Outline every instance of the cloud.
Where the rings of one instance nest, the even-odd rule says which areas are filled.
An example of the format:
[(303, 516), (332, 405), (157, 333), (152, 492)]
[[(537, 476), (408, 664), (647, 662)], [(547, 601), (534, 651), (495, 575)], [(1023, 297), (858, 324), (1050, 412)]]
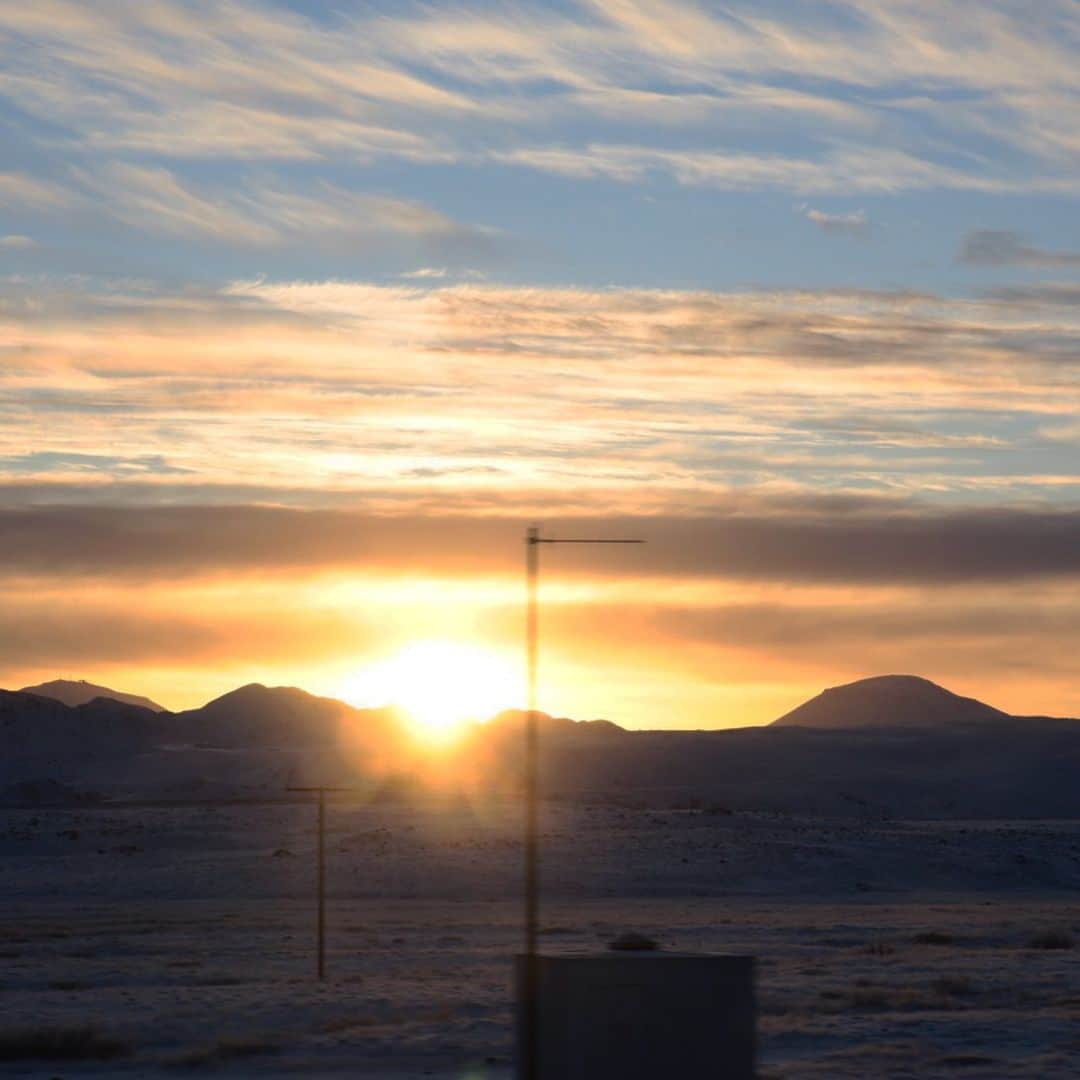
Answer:
[(960, 261), (974, 265), (993, 266), (1057, 267), (1080, 267), (1080, 252), (1054, 251), (1027, 245), (1020, 233), (1006, 230), (976, 230), (965, 236), (959, 257)]
[[(447, 9), (400, 5), (391, 13), (355, 3), (308, 14), (265, 3), (235, 1), (211, 10), (169, 0), (89, 7), (44, 0), (0, 9), (0, 92), (24, 115), (47, 122), (49, 135), (33, 134), (53, 151), (157, 156), (160, 160), (269, 159), (481, 164), (492, 159), (571, 176), (638, 181), (655, 173), (680, 181), (741, 189), (760, 185), (820, 194), (934, 188), (989, 191), (1076, 191), (1075, 165), (1080, 148), (1072, 119), (1080, 103), (1073, 72), (1080, 20), (1070, 0), (1045, 0), (1036, 19), (1005, 0), (959, 2), (945, 19), (928, 4), (876, 5), (857, 0), (769, 9), (745, 0), (714, 10), (690, 3), (606, 0), (567, 6), (524, 3), (505, 10), (472, 3)], [(543, 133), (562, 126), (566, 143), (542, 145)], [(906, 151), (881, 151), (883, 130)], [(781, 152), (796, 131), (806, 152)], [(722, 155), (714, 151), (721, 130), (725, 146), (745, 140)]]
[[(887, 605), (878, 604), (871, 595), (816, 604), (811, 597), (796, 598), (791, 602), (736, 603), (721, 607), (690, 607), (660, 610), (660, 620), (678, 636), (738, 647), (785, 649), (825, 658), (831, 653), (873, 645), (887, 649), (933, 640), (931, 648), (942, 649), (943, 642), (988, 648), (996, 643), (1016, 650), (1016, 595), (1010, 592), (999, 595), (996, 591), (981, 599), (968, 594), (936, 598), (909, 594), (891, 597)], [(1071, 603), (1057, 604), (1040, 596), (1025, 622), (1029, 633), (1040, 641), (1039, 649), (1045, 649), (1048, 639), (1059, 639), (1061, 658), (1080, 637), (1080, 616)], [(1033, 652), (1025, 649), (1028, 664)]]
[(6, 458), (0, 457), (0, 470), (15, 474), (35, 475), (56, 474), (105, 473), (109, 475), (143, 475), (150, 474), (158, 476), (185, 474), (192, 471), (167, 462), (161, 455), (143, 455), (131, 458), (105, 454), (93, 454), (70, 452), (36, 451)]
[(0, 235), (0, 247), (4, 248), (26, 250), (32, 249), (38, 246), (37, 242), (32, 238), (28, 236), (19, 234), (9, 234), (7, 235)]
[(447, 276), (447, 269), (443, 267), (422, 267), (415, 270), (400, 274), (399, 277), (406, 279), (440, 279)]
[[(570, 551), (560, 561), (561, 572), (572, 575), (839, 583), (947, 585), (1063, 579), (1080, 575), (1080, 512), (1014, 509), (946, 511), (925, 505), (891, 506), (870, 500), (849, 503), (847, 512), (830, 512), (828, 500), (787, 501), (758, 498), (717, 505), (711, 513), (692, 517), (579, 517), (548, 523), (552, 534), (565, 527), (578, 535), (626, 535), (648, 541), (615, 567), (609, 555), (590, 550)], [(171, 579), (178, 576), (343, 570), (377, 573), (516, 574), (522, 525), (513, 517), (405, 513), (389, 516), (352, 511), (296, 510), (238, 506), (140, 509), (59, 507), (0, 510), (0, 539), (5, 551), (5, 572), (11, 577)]]
[(478, 109), (469, 96), (426, 79), (370, 47), (371, 30), (340, 14), (328, 24), (261, 3), (234, 3), (196, 13), (188, 5), (161, 0), (80, 10), (74, 5), (46, 0), (31, 12), (6, 8), (0, 14), (7, 55), (0, 89), (27, 111), (68, 127), (71, 141), (86, 147), (184, 156), (313, 157), (328, 153), (425, 155), (429, 137), (400, 129), (406, 113), (439, 116)]
[(289, 190), (261, 181), (234, 189), (198, 187), (163, 167), (114, 163), (96, 171), (81, 169), (76, 174), (82, 184), (97, 195), (110, 215), (141, 229), (184, 236), (201, 235), (225, 243), (263, 247), (304, 240), (330, 245), (349, 242), (378, 243), (394, 238), (404, 238), (440, 251), (484, 253), (492, 249), (497, 237), (495, 230), (457, 222), (423, 203), (389, 196), (351, 191), (323, 181), (308, 191)]
[(226, 202), (203, 195), (181, 181), (167, 168), (116, 163), (95, 174), (83, 172), (80, 178), (107, 202), (109, 213), (128, 224), (157, 231), (185, 236), (193, 234), (211, 236), (224, 241), (242, 244), (263, 245), (277, 242), (281, 234), (270, 225)]
[[(977, 684), (981, 696), (988, 694), (988, 684), (1010, 678), (1030, 687), (1035, 676), (1067, 685), (1080, 635), (1075, 586), (1066, 584), (1058, 598), (1043, 590), (1025, 597), (1017, 586), (1000, 585), (932, 591), (913, 588), (865, 588), (853, 590), (792, 587), (780, 598), (766, 588), (728, 587), (736, 595), (720, 604), (705, 585), (689, 597), (667, 592), (661, 583), (650, 600), (644, 591), (624, 590), (614, 602), (601, 592), (583, 603), (548, 603), (545, 620), (548, 636), (565, 648), (602, 651), (588, 642), (604, 641), (608, 652), (631, 666), (647, 650), (674, 668), (684, 664), (683, 680), (692, 681), (721, 672), (723, 681), (738, 681), (740, 670), (783, 672), (790, 678), (817, 671), (829, 682), (894, 671), (918, 671), (951, 685), (956, 678)], [(1024, 609), (1024, 635), (1016, 634), (1017, 610)], [(1031, 712), (1034, 703), (1020, 691), (1020, 709)], [(503, 633), (514, 632), (508, 618)]]
[(1017, 286), (1001, 287), (987, 291), (985, 295), (991, 300), (1020, 309), (1044, 306), (1055, 306), (1074, 307), (1080, 304), (1080, 284), (1045, 282), (1028, 286)]
[(234, 667), (253, 662), (292, 665), (356, 652), (377, 642), (376, 629), (337, 611), (306, 610), (295, 594), (287, 619), (280, 619), (280, 596), (272, 607), (255, 594), (233, 595), (214, 613), (165, 590), (144, 590), (137, 601), (121, 589), (79, 596), (77, 600), (61, 592), (49, 592), (47, 600), (17, 590), (10, 595), (0, 618), (0, 632), (6, 644), (0, 670), (44, 667), (54, 671), (113, 664), (160, 664), (176, 668), (214, 664)]
[(847, 213), (830, 214), (814, 208), (804, 207), (800, 210), (807, 219), (817, 225), (826, 233), (854, 236), (863, 236), (870, 230), (870, 222), (865, 210), (852, 211)]
[(419, 279), (397, 282), (244, 280), (221, 289), (119, 279), (11, 275), (0, 283), (0, 503), (122, 503), (141, 505), (258, 502), (310, 508), (365, 505), (372, 513), (583, 514), (688, 514), (726, 501), (734, 491), (838, 493), (1039, 506), (1074, 503), (1080, 495), (1080, 474), (1066, 444), (1048, 434), (1074, 415), (1080, 328), (1075, 309), (1062, 305), (853, 290), (746, 292), (508, 287)]
[(682, 185), (732, 191), (771, 189), (811, 195), (838, 195), (848, 193), (888, 194), (911, 190), (969, 190), (995, 194), (1019, 192), (1076, 193), (1080, 188), (1074, 176), (1012, 177), (983, 170), (964, 170), (901, 150), (836, 143), (823, 153), (799, 156), (781, 153), (721, 152), (703, 149), (670, 149), (627, 144), (592, 143), (584, 147), (521, 147), (489, 154), (493, 161), (581, 179), (602, 178), (622, 183), (640, 183), (655, 175), (669, 175)]
[(45, 212), (73, 207), (79, 204), (80, 199), (77, 193), (62, 185), (39, 177), (21, 173), (0, 173), (0, 207), (19, 207), (38, 212)]

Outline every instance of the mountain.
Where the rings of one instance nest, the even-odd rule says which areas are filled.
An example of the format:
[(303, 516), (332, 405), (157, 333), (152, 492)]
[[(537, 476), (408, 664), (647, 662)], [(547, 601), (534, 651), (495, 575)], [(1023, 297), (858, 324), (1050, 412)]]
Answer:
[[(617, 737), (627, 734), (626, 730), (611, 721), (602, 719), (579, 721), (564, 717), (555, 717), (542, 712), (537, 712), (537, 720), (540, 737), (593, 737), (600, 738)], [(518, 735), (522, 733), (528, 714), (525, 710), (509, 709), (497, 714), (478, 730), (482, 733), (493, 734), (497, 732), (513, 735)]]
[(68, 706), (73, 707), (88, 703), (97, 698), (104, 698), (147, 709), (156, 712), (165, 712), (164, 707), (146, 697), (120, 692), (82, 680), (77, 681), (58, 679), (34, 686), (24, 687), (20, 692), (56, 700)]
[(981, 724), (1010, 719), (1009, 715), (974, 699), (959, 696), (924, 678), (908, 675), (884, 675), (865, 679), (828, 689), (773, 722), (772, 727), (800, 727), (824, 729), (907, 728), (939, 728), (946, 725)]
[(24, 779), (34, 775), (26, 771), (27, 763), (33, 761), (40, 767), (67, 762), (85, 765), (102, 760), (123, 760), (157, 746), (165, 737), (166, 729), (161, 723), (162, 713), (100, 696), (72, 708), (53, 698), (27, 693), (0, 690), (0, 774)]
[(315, 696), (295, 687), (269, 687), (259, 684), (249, 684), (213, 700), (200, 708), (175, 714), (172, 723), (176, 736), (189, 743), (218, 748), (267, 748), (334, 744), (344, 739), (358, 739), (372, 747), (381, 741), (398, 739), (401, 724), (392, 709), (357, 709), (336, 699)]
[[(583, 722), (540, 715), (541, 778), (546, 798), (658, 808), (730, 809), (863, 818), (1080, 818), (1080, 721), (1014, 717), (911, 676), (886, 676), (828, 690), (769, 726), (711, 731), (628, 731), (605, 721)], [(463, 742), (436, 755), (404, 729), (400, 715), (391, 709), (364, 710), (293, 688), (251, 684), (184, 713), (158, 712), (102, 697), (74, 707), (33, 693), (0, 691), (0, 803), (86, 803), (99, 799), (279, 799), (290, 784), (391, 785), (397, 798), (416, 798), (443, 778), (467, 791), (515, 796), (522, 790), (523, 713), (509, 711), (474, 729)]]
[(0, 791), (19, 791), (22, 783), (31, 780), (41, 792), (94, 789), (112, 797), (192, 798), (281, 796), (288, 784), (298, 782), (344, 783), (406, 761), (400, 717), (392, 710), (365, 710), (289, 687), (270, 688), (256, 684), (234, 690), (200, 708), (178, 713), (159, 712), (100, 696), (74, 707), (38, 694), (0, 690)]

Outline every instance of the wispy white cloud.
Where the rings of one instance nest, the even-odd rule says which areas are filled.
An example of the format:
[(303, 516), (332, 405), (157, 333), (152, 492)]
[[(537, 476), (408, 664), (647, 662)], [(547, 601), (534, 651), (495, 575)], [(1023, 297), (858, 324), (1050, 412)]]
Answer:
[(24, 208), (40, 212), (71, 208), (81, 201), (78, 193), (63, 185), (25, 173), (0, 173), (0, 207)]
[(207, 197), (184, 183), (166, 168), (116, 163), (96, 173), (82, 171), (79, 179), (102, 199), (111, 215), (127, 223), (157, 231), (182, 235), (199, 234), (212, 236), (236, 243), (261, 245), (274, 242), (279, 234), (272, 227), (224, 201)]
[[(592, 507), (633, 512), (686, 509), (737, 490), (900, 493), (938, 499), (1060, 501), (1078, 497), (1080, 478), (1063, 440), (1048, 434), (1073, 418), (1079, 391), (1080, 323), (1073, 308), (1017, 299), (953, 300), (908, 293), (838, 292), (732, 293), (447, 285), (433, 277), (382, 285), (351, 281), (237, 281), (224, 290), (164, 290), (149, 283), (119, 282), (109, 291), (92, 281), (8, 278), (0, 289), (0, 348), (11, 361), (0, 368), (0, 458), (9, 461), (7, 483), (39, 501), (61, 500), (294, 501), (317, 506), (362, 498), (372, 508), (468, 506), (503, 513)], [(137, 477), (124, 462), (150, 462)]]
[(11, 249), (21, 249), (23, 250), (32, 249), (38, 246), (37, 242), (32, 238), (28, 236), (20, 234), (9, 234), (0, 236), (0, 247)]
[(161, 0), (89, 8), (56, 0), (46, 0), (30, 9), (8, 6), (0, 12), (0, 28), (6, 31), (6, 58), (0, 91), (54, 123), (67, 121), (73, 142), (101, 148), (151, 150), (167, 155), (305, 157), (351, 146), (355, 153), (418, 153), (424, 141), (394, 120), (397, 109), (437, 115), (479, 109), (472, 99), (413, 74), (403, 65), (383, 60), (368, 46), (365, 28), (338, 19), (330, 27), (268, 4), (234, 2), (213, 7)]
[(289, 190), (258, 179), (236, 188), (198, 186), (164, 167), (116, 163), (95, 170), (79, 169), (73, 174), (84, 190), (96, 196), (103, 211), (126, 223), (149, 231), (208, 237), (226, 243), (259, 247), (280, 244), (299, 238), (315, 244), (374, 243), (390, 238), (403, 238), (436, 249), (487, 250), (498, 236), (493, 229), (458, 222), (419, 202), (387, 196), (347, 190), (326, 182), (301, 190)]
[(799, 209), (805, 217), (827, 233), (857, 236), (865, 235), (869, 231), (871, 224), (868, 216), (864, 210), (858, 210), (845, 213), (828, 213), (815, 208), (804, 206)]
[(406, 279), (439, 279), (447, 277), (447, 269), (443, 267), (422, 267), (414, 270), (400, 274), (399, 276)]
[(638, 182), (654, 174), (673, 176), (680, 184), (724, 190), (782, 190), (811, 195), (835, 195), (854, 192), (885, 194), (911, 190), (972, 190), (995, 194), (1038, 191), (1064, 194), (1080, 192), (1080, 181), (1074, 176), (1046, 177), (1009, 177), (975, 169), (967, 170), (933, 162), (903, 150), (838, 144), (820, 156), (659, 149), (630, 145), (593, 144), (585, 147), (534, 147), (492, 152), (492, 160), (557, 174), (583, 178), (600, 177), (621, 182)]
[[(91, 7), (54, 0), (0, 9), (0, 93), (50, 124), (49, 146), (174, 158), (402, 159), (418, 162), (511, 161), (573, 176), (637, 179), (659, 170), (686, 182), (735, 187), (758, 183), (812, 193), (940, 187), (993, 191), (1075, 191), (1080, 95), (1074, 76), (1080, 16), (1072, 0), (1045, 0), (1035, 16), (1007, 0), (964, 0), (945, 12), (921, 0), (884, 5), (863, 0), (769, 8), (742, 0), (720, 10), (672, 0), (599, 0), (558, 9), (543, 4), (445, 9), (405, 5), (388, 15), (352, 5), (314, 18), (270, 4), (236, 1), (212, 7), (173, 0)], [(780, 143), (797, 132), (801, 151), (762, 153), (761, 137)], [(579, 138), (551, 138), (548, 131), (573, 117)], [(718, 153), (716, 143), (752, 134), (751, 145)], [(963, 151), (969, 138), (970, 168), (956, 164)], [(987, 141), (1010, 152), (986, 154)], [(677, 148), (665, 134), (678, 129)]]

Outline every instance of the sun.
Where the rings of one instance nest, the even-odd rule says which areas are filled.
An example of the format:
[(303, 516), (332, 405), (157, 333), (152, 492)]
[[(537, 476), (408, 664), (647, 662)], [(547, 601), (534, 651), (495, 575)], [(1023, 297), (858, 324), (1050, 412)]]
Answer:
[(405, 711), (418, 737), (433, 742), (448, 742), (464, 732), (471, 723), (485, 720), (502, 710), (513, 706), (521, 697), (520, 678), (506, 656), (492, 649), (468, 643), (442, 640), (425, 640), (408, 644), (391, 656), (375, 662), (348, 679), (341, 693), (346, 700), (362, 708), (395, 705)]

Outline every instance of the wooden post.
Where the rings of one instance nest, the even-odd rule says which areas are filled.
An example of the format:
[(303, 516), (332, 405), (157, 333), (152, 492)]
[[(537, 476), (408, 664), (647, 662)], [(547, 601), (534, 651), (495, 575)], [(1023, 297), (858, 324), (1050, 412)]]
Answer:
[(287, 791), (317, 793), (317, 838), (316, 887), (317, 912), (316, 925), (317, 951), (317, 978), (321, 980), (325, 979), (325, 912), (326, 892), (325, 887), (326, 865), (325, 842), (326, 814), (326, 794), (356, 790), (351, 788), (324, 786), (288, 786)]
[(320, 981), (325, 978), (325, 789), (320, 788), (318, 802), (317, 902), (317, 976)]

